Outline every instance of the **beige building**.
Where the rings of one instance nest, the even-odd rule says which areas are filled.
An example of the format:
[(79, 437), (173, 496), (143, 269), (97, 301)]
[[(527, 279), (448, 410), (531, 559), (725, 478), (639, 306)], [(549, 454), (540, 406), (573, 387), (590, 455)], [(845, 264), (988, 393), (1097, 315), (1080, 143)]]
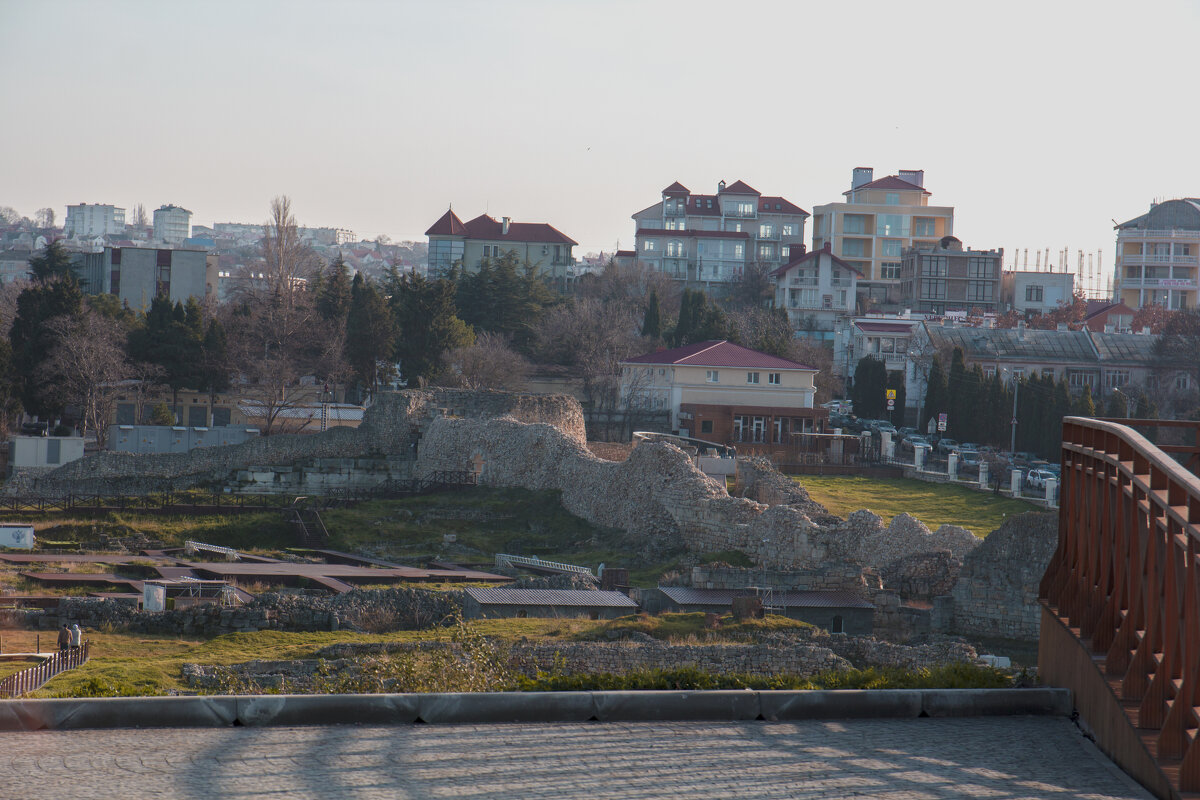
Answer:
[(516, 223), (505, 217), (498, 221), (485, 214), (464, 223), (450, 209), (425, 233), (429, 240), (428, 264), (431, 276), (442, 276), (453, 266), (460, 265), (467, 271), (476, 272), (484, 260), (497, 258), (513, 251), (521, 262), (534, 265), (543, 277), (564, 280), (574, 278), (575, 262), (572, 251), (577, 242), (547, 223)]
[(846, 201), (817, 206), (813, 210), (813, 251), (830, 244), (834, 253), (858, 269), (865, 277), (858, 282), (859, 293), (879, 302), (898, 302), (902, 255), (909, 247), (926, 248), (935, 246), (941, 238), (953, 234), (954, 207), (930, 206), (931, 193), (924, 188), (924, 170), (902, 170), (896, 175), (873, 179), (873, 168), (859, 167), (853, 170), (851, 189), (843, 193)]
[(1159, 305), (1171, 309), (1195, 308), (1197, 301), (1197, 270), (1200, 265), (1200, 198), (1185, 198), (1153, 204), (1148, 213), (1116, 226), (1117, 242), (1114, 286), (1116, 298), (1134, 310), (1149, 305)]
[(745, 348), (727, 341), (706, 341), (632, 358), (622, 362), (621, 395), (632, 406), (671, 412), (671, 427), (681, 435), (717, 442), (788, 442), (792, 432), (813, 432), (820, 429), (825, 412), (814, 408), (815, 387), (814, 378), (819, 370), (796, 362)]

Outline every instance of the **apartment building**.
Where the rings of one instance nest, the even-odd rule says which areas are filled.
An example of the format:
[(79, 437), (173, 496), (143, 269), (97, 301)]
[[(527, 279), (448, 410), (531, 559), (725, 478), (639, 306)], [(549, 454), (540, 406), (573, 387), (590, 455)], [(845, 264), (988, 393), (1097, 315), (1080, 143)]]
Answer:
[(543, 277), (562, 280), (574, 277), (574, 257), (571, 249), (578, 243), (547, 223), (517, 223), (507, 217), (497, 220), (485, 214), (463, 223), (451, 208), (424, 233), (429, 239), (428, 260), (430, 275), (444, 275), (452, 266), (461, 265), (466, 271), (477, 271), (484, 259), (495, 259), (514, 250), (521, 261), (534, 265)]
[(791, 260), (770, 273), (775, 281), (775, 307), (785, 309), (793, 328), (805, 332), (812, 338), (832, 338), (836, 319), (840, 316), (852, 314), (855, 308), (857, 280), (862, 276), (854, 266), (832, 254), (829, 246), (817, 251), (806, 252), (804, 244), (791, 247)]
[(76, 254), (75, 263), (85, 292), (89, 294), (111, 293), (136, 310), (145, 310), (157, 295), (167, 296), (173, 302), (186, 302), (190, 296), (203, 300), (208, 290), (209, 258), (204, 249), (162, 249), (138, 247), (104, 247), (101, 252)]
[(111, 205), (82, 203), (67, 206), (67, 213), (64, 225), (64, 236), (69, 239), (99, 236), (109, 236), (122, 234), (125, 230), (125, 209)]
[(715, 442), (789, 443), (792, 433), (821, 432), (828, 413), (814, 406), (816, 368), (753, 350), (723, 340), (700, 342), (621, 361), (621, 396), (635, 407), (670, 411), (672, 428), (681, 434)]
[(932, 247), (942, 238), (953, 234), (954, 207), (929, 205), (930, 192), (924, 188), (924, 170), (900, 170), (898, 174), (875, 179), (873, 167), (858, 167), (853, 170), (851, 188), (843, 194), (847, 200), (814, 207), (812, 248), (817, 251), (829, 243), (834, 253), (856, 267), (864, 276), (857, 285), (860, 293), (877, 302), (898, 302), (902, 254), (906, 249)]
[(1048, 313), (1073, 302), (1074, 282), (1074, 274), (1067, 272), (1045, 272), (1013, 270), (1004, 272), (1002, 277), (1001, 298), (1002, 304), (1023, 314)]
[(1197, 302), (1197, 269), (1200, 264), (1200, 198), (1183, 198), (1152, 204), (1148, 213), (1116, 226), (1117, 238), (1114, 282), (1116, 298), (1134, 310), (1149, 305), (1159, 305), (1171, 309), (1194, 308)]
[(888, 373), (904, 372), (906, 384), (906, 409), (917, 409), (925, 391), (928, 363), (931, 354), (923, 329), (923, 319), (909, 315), (872, 315), (859, 317), (844, 316), (837, 320), (833, 341), (832, 373), (844, 380), (851, 380), (861, 359), (870, 357), (883, 362)]
[(153, 212), (153, 221), (154, 239), (158, 242), (173, 244), (182, 244), (190, 235), (190, 220), (192, 212), (184, 208), (173, 205), (164, 205)]
[(792, 248), (803, 246), (807, 212), (784, 197), (763, 195), (740, 179), (729, 185), (720, 181), (714, 194), (694, 194), (678, 181), (662, 190), (661, 201), (632, 215), (636, 226), (634, 259), (693, 287), (715, 288), (740, 279), (747, 265), (758, 263), (773, 271), (791, 260)]
[(1001, 296), (1003, 249), (983, 251), (964, 248), (962, 242), (953, 236), (945, 236), (932, 246), (909, 248), (902, 256), (899, 286), (900, 299), (915, 311), (941, 315), (949, 311), (971, 311), (994, 312), (1001, 306)]

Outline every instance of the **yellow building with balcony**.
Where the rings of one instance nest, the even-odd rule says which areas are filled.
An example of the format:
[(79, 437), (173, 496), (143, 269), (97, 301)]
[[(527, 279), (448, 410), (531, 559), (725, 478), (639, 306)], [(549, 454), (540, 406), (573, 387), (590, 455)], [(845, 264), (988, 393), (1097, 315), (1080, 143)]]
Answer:
[(1150, 305), (1159, 305), (1171, 309), (1194, 308), (1197, 302), (1197, 270), (1200, 265), (1200, 199), (1184, 198), (1152, 204), (1148, 213), (1118, 225), (1114, 283), (1116, 299), (1135, 309)]
[(924, 188), (924, 170), (900, 170), (897, 174), (874, 180), (872, 167), (858, 167), (853, 170), (851, 188), (843, 193), (847, 200), (813, 207), (813, 251), (830, 245), (833, 253), (861, 272), (864, 277), (858, 281), (858, 292), (877, 302), (898, 302), (900, 298), (901, 265), (903, 252), (911, 248), (933, 248), (943, 237), (953, 235), (954, 208), (929, 205), (931, 193)]

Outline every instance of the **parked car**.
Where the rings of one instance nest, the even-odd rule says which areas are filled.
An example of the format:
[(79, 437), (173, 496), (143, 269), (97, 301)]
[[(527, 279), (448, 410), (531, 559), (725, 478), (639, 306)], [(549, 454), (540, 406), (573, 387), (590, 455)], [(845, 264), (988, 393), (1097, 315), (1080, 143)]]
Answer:
[(918, 435), (919, 433), (917, 428), (909, 426), (904, 426), (897, 428), (898, 436), (905, 439), (913, 435)]
[(960, 445), (957, 441), (947, 437), (943, 437), (938, 441), (936, 450), (940, 453), (946, 455), (958, 449)]
[(873, 422), (872, 427), (873, 432), (877, 433), (888, 432), (894, 439), (897, 433), (896, 429), (892, 423), (884, 420), (877, 420)]
[(1027, 451), (1017, 451), (1012, 454), (1011, 460), (1014, 465), (1021, 466), (1027, 466), (1038, 460), (1039, 460), (1037, 454)]
[(1025, 481), (1027, 487), (1039, 489), (1044, 489), (1046, 485), (1046, 481), (1050, 479), (1058, 480), (1056, 475), (1048, 470), (1044, 469), (1032, 469), (1028, 471)]
[(968, 467), (978, 468), (981, 460), (981, 454), (976, 449), (963, 447), (958, 450), (960, 465)]
[(902, 446), (905, 450), (914, 451), (918, 445), (928, 448), (932, 448), (932, 444), (927, 437), (915, 434), (912, 434), (903, 439)]

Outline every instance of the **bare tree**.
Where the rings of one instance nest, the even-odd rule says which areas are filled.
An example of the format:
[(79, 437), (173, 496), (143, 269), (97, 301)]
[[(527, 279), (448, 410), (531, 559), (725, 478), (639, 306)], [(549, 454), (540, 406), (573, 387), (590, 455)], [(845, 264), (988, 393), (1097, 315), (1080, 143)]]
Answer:
[(130, 223), (133, 226), (143, 228), (149, 225), (149, 220), (145, 206), (139, 202), (132, 208)]
[(281, 299), (285, 305), (290, 306), (295, 302), (296, 294), (303, 289), (305, 282), (320, 270), (320, 263), (311, 248), (302, 241), (292, 210), (290, 199), (284, 194), (273, 199), (271, 206), (271, 219), (264, 227), (264, 237), (261, 244), (264, 259), (265, 289), (267, 293)]
[(444, 370), (436, 381), (444, 385), (472, 389), (493, 389), (518, 390), (523, 388), (530, 372), (530, 365), (524, 357), (512, 349), (504, 336), (484, 331), (476, 339), (474, 344), (449, 351), (443, 356)]
[(139, 424), (145, 417), (145, 408), (152, 397), (156, 397), (165, 389), (164, 380), (167, 372), (163, 366), (147, 362), (135, 362), (128, 365), (128, 378), (132, 381), (122, 393), (132, 397), (134, 405), (134, 418), (135, 424)]
[(54, 227), (55, 223), (55, 211), (51, 208), (45, 207), (38, 210), (35, 215), (35, 223), (39, 229), (49, 229)]
[(792, 360), (816, 368), (818, 372), (814, 379), (816, 390), (815, 403), (819, 405), (836, 397), (841, 397), (844, 391), (844, 381), (834, 373), (832, 348), (811, 339), (797, 339), (792, 341), (788, 357)]
[(80, 318), (68, 316), (56, 317), (46, 322), (46, 327), (55, 334), (56, 344), (49, 357), (42, 365), (47, 382), (60, 392), (67, 402), (80, 408), (84, 433), (94, 432), (99, 445), (104, 446), (119, 384), (129, 373), (124, 352), (124, 329), (115, 321), (89, 310)]
[(22, 218), (19, 212), (10, 206), (0, 206), (0, 224), (9, 225), (15, 225), (19, 224)]

